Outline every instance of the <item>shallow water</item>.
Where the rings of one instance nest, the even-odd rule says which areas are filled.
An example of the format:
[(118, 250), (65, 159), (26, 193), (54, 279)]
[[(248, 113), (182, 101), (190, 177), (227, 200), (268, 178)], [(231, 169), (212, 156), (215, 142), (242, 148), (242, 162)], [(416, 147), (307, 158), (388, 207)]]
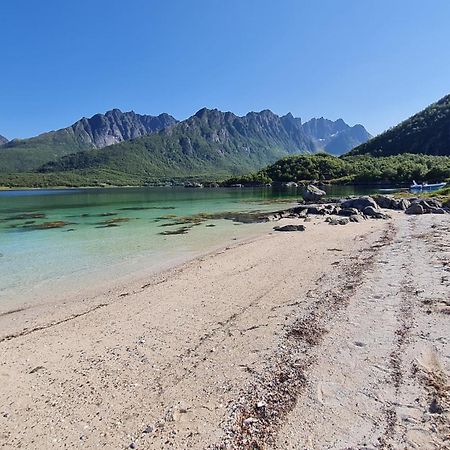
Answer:
[[(153, 272), (236, 239), (241, 239), (257, 233), (268, 224), (243, 224), (224, 219), (202, 218), (193, 223), (186, 223), (186, 217), (203, 213), (271, 211), (283, 208), (287, 205), (275, 201), (295, 201), (298, 195), (297, 190), (276, 190), (268, 188), (222, 189), (189, 189), (181, 188), (131, 188), (97, 189), (7, 191), (0, 192), (0, 312), (19, 305), (42, 301), (44, 293), (47, 300), (62, 298), (70, 291), (81, 291), (100, 283), (111, 285), (138, 271)], [(349, 187), (336, 187), (330, 190), (331, 196), (373, 192), (373, 189), (356, 189)]]

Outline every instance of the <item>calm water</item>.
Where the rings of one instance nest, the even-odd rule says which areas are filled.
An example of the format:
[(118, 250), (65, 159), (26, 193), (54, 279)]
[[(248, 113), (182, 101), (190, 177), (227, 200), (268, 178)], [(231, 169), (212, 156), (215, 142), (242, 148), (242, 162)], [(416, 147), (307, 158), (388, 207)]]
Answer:
[[(194, 224), (173, 224), (198, 213), (216, 213), (232, 211), (269, 211), (284, 207), (273, 203), (274, 199), (296, 201), (297, 190), (278, 191), (266, 188), (224, 189), (150, 188), (107, 189), (45, 190), (0, 192), (0, 312), (19, 304), (40, 301), (50, 293), (53, 300), (64, 297), (68, 293), (103, 283), (108, 286), (142, 270), (150, 273), (233, 240), (244, 238), (256, 233), (269, 224), (238, 224), (230, 220), (212, 218), (200, 222), (186, 230), (186, 234), (162, 235), (160, 233)], [(331, 196), (358, 193), (372, 193), (373, 189), (355, 190), (350, 187), (338, 187), (330, 191)]]

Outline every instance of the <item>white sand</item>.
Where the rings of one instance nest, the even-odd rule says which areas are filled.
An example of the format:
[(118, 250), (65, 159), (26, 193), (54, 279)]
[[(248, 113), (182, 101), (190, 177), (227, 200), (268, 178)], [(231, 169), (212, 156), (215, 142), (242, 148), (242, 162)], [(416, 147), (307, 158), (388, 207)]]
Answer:
[[(449, 255), (448, 216), (411, 217), (396, 215), (393, 221), (371, 221), (334, 227), (320, 221), (306, 223), (306, 232), (268, 234), (197, 259), (159, 275), (126, 291), (113, 291), (93, 299), (80, 298), (64, 307), (49, 304), (41, 306), (37, 315), (24, 310), (1, 317), (3, 339), (0, 344), (0, 446), (7, 448), (114, 448), (179, 449), (221, 448), (359, 448), (365, 443), (371, 448), (443, 448), (448, 410), (449, 324), (448, 305), (442, 302), (450, 282), (443, 262)], [(278, 370), (302, 375), (300, 383), (292, 378), (288, 396), (273, 379)], [(268, 404), (252, 424), (241, 424), (260, 399)], [(434, 395), (447, 412), (432, 415), (425, 410)], [(295, 340), (290, 333), (304, 316), (309, 320)], [(434, 392), (429, 378), (438, 377), (442, 391)], [(301, 370), (292, 372), (294, 362), (302, 363)]]

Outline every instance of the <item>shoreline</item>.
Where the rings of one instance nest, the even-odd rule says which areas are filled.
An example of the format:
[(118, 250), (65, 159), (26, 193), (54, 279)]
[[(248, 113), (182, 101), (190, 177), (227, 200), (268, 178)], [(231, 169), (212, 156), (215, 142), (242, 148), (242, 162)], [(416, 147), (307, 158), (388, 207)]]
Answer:
[[(90, 281), (101, 274), (101, 280), (93, 287), (77, 288), (82, 280), (73, 276), (69, 276), (55, 284), (45, 288), (38, 289), (38, 293), (33, 300), (24, 301), (30, 295), (25, 292), (20, 295), (20, 299), (2, 303), (0, 314), (0, 342), (10, 335), (20, 334), (20, 330), (15, 329), (17, 322), (23, 323), (22, 329), (30, 329), (44, 327), (49, 323), (63, 321), (68, 317), (76, 316), (104, 304), (109, 304), (120, 298), (138, 293), (143, 287), (157, 283), (184, 269), (198, 261), (254, 241), (261, 239), (273, 233), (274, 222), (250, 224), (254, 228), (246, 231), (245, 236), (229, 238), (225, 241), (211, 246), (207, 249), (191, 251), (183, 255), (174, 256), (165, 261), (161, 261), (151, 268), (141, 268), (133, 270), (113, 281), (107, 280), (108, 272), (102, 271), (91, 277)], [(151, 256), (141, 256), (139, 265), (145, 265), (145, 261), (151, 261)], [(55, 291), (65, 292), (60, 296), (52, 297)], [(117, 274), (120, 263), (115, 270)], [(255, 230), (255, 225), (260, 228)]]

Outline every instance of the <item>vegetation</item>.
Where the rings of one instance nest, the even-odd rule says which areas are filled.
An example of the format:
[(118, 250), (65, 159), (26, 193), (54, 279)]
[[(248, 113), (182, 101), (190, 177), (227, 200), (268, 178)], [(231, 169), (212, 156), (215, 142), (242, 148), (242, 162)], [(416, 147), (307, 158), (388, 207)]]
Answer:
[(369, 154), (373, 156), (386, 156), (404, 153), (408, 153), (436, 155), (445, 155), (450, 156), (450, 95), (448, 95), (405, 121), (365, 143), (357, 147), (350, 152), (350, 155), (356, 155)]
[(246, 185), (264, 184), (274, 182), (285, 182), (311, 180), (317, 180), (338, 183), (353, 183), (357, 184), (370, 183), (410, 183), (413, 179), (417, 181), (427, 181), (431, 182), (450, 178), (450, 157), (406, 154), (386, 157), (356, 156), (335, 157), (327, 154), (316, 154), (314, 155), (300, 155), (284, 158), (258, 172), (241, 177), (234, 177), (226, 181), (227, 185), (240, 183)]

